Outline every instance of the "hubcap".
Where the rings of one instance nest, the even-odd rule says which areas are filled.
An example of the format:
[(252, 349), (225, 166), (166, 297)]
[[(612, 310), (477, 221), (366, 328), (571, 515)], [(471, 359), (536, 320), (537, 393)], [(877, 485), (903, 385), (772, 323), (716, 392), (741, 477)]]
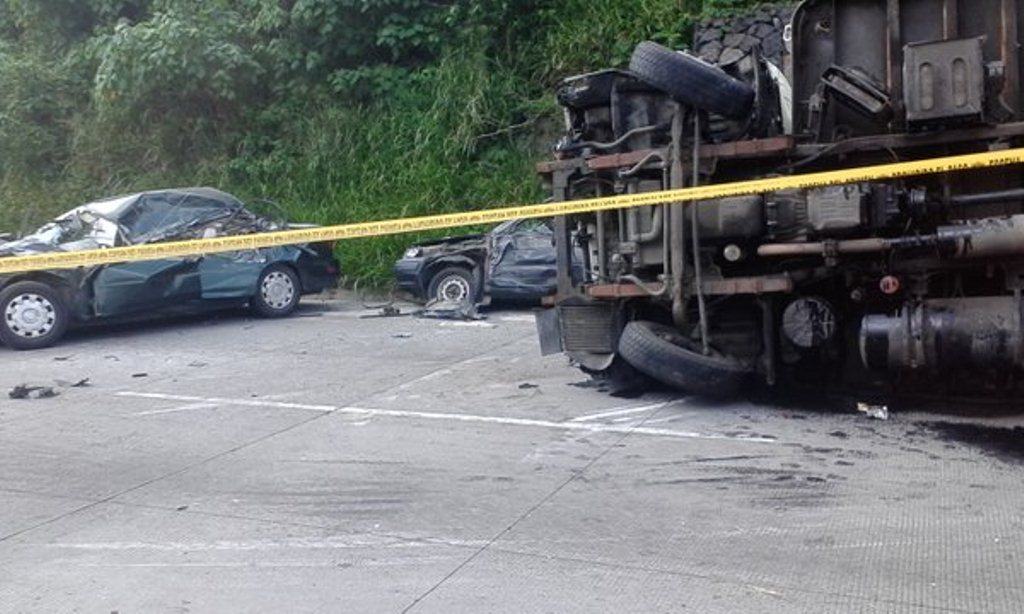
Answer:
[(463, 278), (459, 276), (450, 276), (444, 278), (439, 285), (437, 293), (439, 299), (443, 301), (458, 302), (464, 301), (469, 297), (470, 289), (468, 282)]
[(36, 338), (44, 336), (54, 329), (58, 318), (54, 304), (40, 294), (25, 293), (14, 297), (7, 305), (4, 311), (5, 324), (12, 333), (24, 338)]
[(273, 309), (278, 310), (287, 308), (293, 300), (295, 295), (295, 287), (290, 276), (280, 271), (273, 271), (264, 277), (261, 290), (261, 295), (264, 303)]

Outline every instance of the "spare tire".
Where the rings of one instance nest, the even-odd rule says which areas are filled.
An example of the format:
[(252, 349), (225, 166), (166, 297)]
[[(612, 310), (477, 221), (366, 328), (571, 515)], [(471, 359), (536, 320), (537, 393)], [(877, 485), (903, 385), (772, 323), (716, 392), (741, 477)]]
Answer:
[(720, 68), (688, 54), (674, 51), (651, 41), (643, 41), (635, 48), (630, 63), (630, 70), (647, 83), (665, 92), (678, 102), (735, 119), (743, 118), (750, 113), (756, 93), (749, 85), (728, 75)]
[(732, 396), (740, 390), (750, 372), (749, 368), (733, 358), (714, 352), (710, 355), (705, 355), (696, 348), (693, 343), (673, 327), (649, 321), (632, 321), (625, 326), (619, 341), (619, 355), (639, 371), (669, 386), (687, 391), (701, 396), (716, 397)]

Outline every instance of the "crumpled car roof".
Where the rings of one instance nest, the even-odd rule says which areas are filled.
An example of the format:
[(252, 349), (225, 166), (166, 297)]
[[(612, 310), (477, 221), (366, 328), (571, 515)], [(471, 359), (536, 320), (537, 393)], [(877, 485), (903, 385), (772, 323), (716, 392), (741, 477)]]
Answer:
[[(240, 234), (274, 229), (275, 225), (246, 209), (242, 202), (228, 193), (210, 187), (190, 187), (148, 191), (94, 201), (77, 207), (59, 216), (33, 233), (14, 241), (0, 242), (0, 256), (56, 251), (76, 251), (124, 245), (140, 244), (176, 238), (194, 238), (213, 231), (214, 236), (222, 234)], [(215, 223), (219, 228), (210, 228)]]

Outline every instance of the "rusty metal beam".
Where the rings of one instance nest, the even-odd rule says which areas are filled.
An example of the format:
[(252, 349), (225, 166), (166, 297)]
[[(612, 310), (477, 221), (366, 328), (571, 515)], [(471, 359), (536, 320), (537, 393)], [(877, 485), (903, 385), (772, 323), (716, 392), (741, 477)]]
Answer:
[(660, 159), (665, 159), (667, 156), (667, 149), (644, 149), (626, 153), (606, 155), (588, 159), (586, 163), (591, 170), (605, 170), (614, 169), (622, 167), (632, 167), (641, 162), (647, 157), (652, 154), (657, 154)]
[(789, 276), (764, 276), (758, 277), (733, 278), (718, 280), (709, 280), (702, 283), (703, 293), (710, 295), (726, 295), (749, 294), (790, 293), (794, 291), (794, 282)]
[(657, 294), (663, 292), (665, 287), (664, 283), (658, 282), (651, 282), (645, 289), (635, 284), (628, 283), (616, 284), (604, 284), (590, 285), (586, 287), (586, 294), (592, 298), (603, 299), (638, 298), (643, 298), (650, 297), (652, 293)]
[(761, 139), (701, 145), (701, 159), (721, 158), (755, 158), (781, 155), (791, 152), (794, 147), (795, 141), (792, 136), (786, 135)]
[(585, 167), (585, 161), (581, 158), (574, 158), (565, 160), (549, 160), (538, 162), (535, 166), (536, 171), (540, 174), (547, 174), (559, 171), (581, 169)]
[[(795, 148), (795, 139), (791, 136), (786, 135), (759, 139), (701, 145), (701, 160), (724, 159), (738, 159), (759, 158), (784, 155), (789, 153)], [(588, 159), (576, 158), (565, 160), (552, 160), (540, 162), (536, 166), (537, 172), (546, 174), (564, 170), (589, 168), (594, 171), (608, 170), (635, 166), (653, 153), (660, 159), (667, 159), (668, 149), (654, 148), (594, 157)]]

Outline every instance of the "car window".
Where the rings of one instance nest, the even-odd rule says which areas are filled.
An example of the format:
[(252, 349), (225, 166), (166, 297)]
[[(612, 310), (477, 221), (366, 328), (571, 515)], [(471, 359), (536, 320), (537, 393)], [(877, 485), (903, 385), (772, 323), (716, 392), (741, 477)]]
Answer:
[(553, 232), (548, 218), (534, 218), (532, 219), (519, 219), (507, 221), (500, 224), (493, 229), (492, 234), (499, 235), (524, 232), (531, 233), (536, 232), (550, 234)]
[(549, 220), (545, 218), (536, 218), (534, 219), (529, 219), (521, 220), (519, 225), (517, 231), (522, 232), (526, 232), (548, 234), (552, 234), (553, 230), (549, 225)]

